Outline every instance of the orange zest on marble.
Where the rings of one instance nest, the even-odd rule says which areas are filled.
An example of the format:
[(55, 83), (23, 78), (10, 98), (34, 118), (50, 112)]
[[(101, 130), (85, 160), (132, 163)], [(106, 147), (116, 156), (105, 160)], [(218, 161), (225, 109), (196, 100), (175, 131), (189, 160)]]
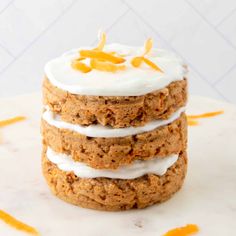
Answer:
[(197, 115), (190, 115), (186, 116), (190, 119), (194, 119), (205, 118), (213, 117), (224, 113), (225, 112), (221, 110), (219, 111), (218, 111), (206, 113), (201, 114)]
[(199, 232), (199, 229), (197, 225), (193, 224), (190, 224), (186, 225), (186, 226), (173, 229), (164, 234), (163, 236), (188, 236), (196, 233)]
[(83, 60), (79, 58), (80, 60), (73, 60), (71, 65), (72, 67), (73, 68), (80, 71), (84, 73), (87, 73), (91, 71), (92, 69), (84, 63), (80, 61), (81, 60)]
[(125, 65), (115, 65), (110, 63), (97, 60), (93, 59), (91, 59), (90, 64), (91, 68), (96, 69), (102, 71), (111, 72), (115, 72), (119, 70), (125, 70)]
[(198, 121), (190, 119), (187, 119), (188, 126), (197, 126), (199, 124)]
[(125, 59), (121, 57), (117, 57), (105, 52), (93, 50), (80, 50), (80, 56), (82, 57), (101, 60), (107, 61), (115, 64), (119, 64), (125, 62)]
[(22, 116), (16, 116), (18, 117), (14, 117), (9, 119), (4, 120), (0, 120), (0, 127), (2, 127), (10, 125), (15, 123), (18, 122), (22, 121), (26, 119), (26, 117)]
[(34, 235), (40, 236), (39, 235), (38, 231), (34, 228), (18, 220), (12, 216), (5, 212), (1, 210), (0, 211), (0, 220), (1, 220), (12, 227), (20, 231), (22, 231), (29, 234)]

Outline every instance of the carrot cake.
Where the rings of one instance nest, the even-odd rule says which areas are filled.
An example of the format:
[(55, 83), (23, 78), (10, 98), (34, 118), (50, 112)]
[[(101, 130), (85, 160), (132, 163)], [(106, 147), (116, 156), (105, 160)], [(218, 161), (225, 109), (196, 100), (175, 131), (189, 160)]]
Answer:
[(143, 208), (153, 204), (162, 202), (168, 199), (181, 188), (186, 174), (187, 166), (187, 125), (185, 111), (185, 107), (187, 100), (187, 69), (185, 64), (174, 54), (165, 50), (153, 48), (152, 40), (148, 39), (143, 47), (135, 47), (117, 44), (106, 45), (106, 35), (101, 33), (97, 48), (85, 47), (69, 51), (59, 57), (48, 62), (45, 67), (45, 78), (43, 84), (43, 99), (44, 107), (42, 116), (41, 129), (43, 140), (42, 163), (43, 173), (50, 188), (54, 194), (63, 200), (79, 206), (101, 210), (117, 211), (135, 208)]

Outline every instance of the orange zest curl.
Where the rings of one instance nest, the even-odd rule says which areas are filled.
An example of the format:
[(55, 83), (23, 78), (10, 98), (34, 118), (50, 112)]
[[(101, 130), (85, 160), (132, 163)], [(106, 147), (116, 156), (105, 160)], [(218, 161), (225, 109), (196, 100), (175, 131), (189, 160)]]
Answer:
[(74, 59), (77, 61), (81, 61), (87, 58), (81, 57)]
[(193, 224), (190, 224), (186, 225), (186, 226), (173, 229), (164, 234), (163, 236), (188, 236), (196, 233), (199, 232), (199, 229), (197, 225)]
[(22, 116), (16, 116), (18, 117), (14, 117), (6, 120), (1, 120), (0, 123), (0, 127), (2, 127), (13, 124), (17, 122), (22, 121), (26, 119), (26, 117)]
[(224, 113), (225, 112), (221, 110), (219, 111), (218, 111), (206, 113), (201, 114), (197, 115), (188, 115), (189, 120), (190, 119), (205, 118), (213, 117)]
[(141, 66), (142, 62), (144, 62), (149, 66), (155, 70), (160, 71), (158, 72), (163, 72), (158, 66), (148, 59), (144, 57), (136, 57), (132, 59), (131, 62), (132, 65), (137, 68)]
[(163, 71), (154, 63), (150, 60), (145, 57), (145, 55), (147, 55), (151, 50), (153, 46), (153, 41), (151, 38), (149, 39), (145, 42), (144, 50), (145, 49), (143, 54), (141, 55), (143, 56), (134, 57), (131, 61), (132, 66), (137, 68), (140, 67), (143, 62), (153, 69), (155, 70), (163, 73)]
[(40, 236), (39, 235), (38, 231), (34, 228), (22, 222), (21, 222), (12, 216), (5, 212), (1, 210), (0, 211), (0, 220), (1, 220), (7, 224), (20, 231), (22, 231), (29, 234), (37, 236), (36, 235)]
[[(91, 50), (81, 50), (79, 51), (80, 55), (80, 57), (72, 61), (71, 65), (73, 69), (78, 70), (84, 73), (88, 73), (93, 69), (101, 70), (99, 71), (115, 72), (119, 70), (123, 70), (127, 67), (124, 65), (118, 65), (116, 64), (121, 64), (125, 62), (126, 61), (124, 57), (128, 55), (120, 55), (116, 52), (110, 51), (112, 52), (105, 52), (103, 51), (106, 41), (106, 35), (103, 31), (99, 35), (99, 41), (98, 46)], [(142, 63), (144, 63), (151, 68), (157, 71), (162, 72), (163, 72), (157, 65), (147, 58), (145, 56), (152, 50), (153, 46), (153, 41), (150, 37), (145, 43), (144, 47), (144, 51), (141, 56), (134, 57), (131, 61), (131, 65), (136, 68), (140, 67)], [(82, 62), (82, 60), (86, 59), (90, 59), (90, 66)]]
[(80, 61), (82, 60), (80, 57), (78, 61), (77, 59), (72, 61), (71, 65), (73, 69), (78, 70), (84, 73), (87, 73), (91, 71), (92, 69), (84, 63)]
[(147, 55), (151, 50), (153, 46), (153, 41), (150, 37), (145, 43), (145, 50), (143, 54), (143, 56)]
[(143, 61), (143, 57), (135, 57), (131, 60), (131, 64), (135, 67), (137, 68), (140, 67), (140, 66)]
[(106, 36), (105, 32), (100, 32), (99, 37), (100, 40), (97, 47), (95, 48), (94, 49), (94, 50), (98, 50), (99, 51), (103, 50), (104, 47), (106, 42)]
[(91, 68), (96, 69), (102, 71), (111, 72), (115, 72), (119, 70), (124, 70), (126, 68), (125, 65), (115, 65), (108, 62), (105, 62), (94, 59), (91, 59), (90, 64)]
[(125, 62), (125, 59), (120, 57), (117, 57), (105, 52), (92, 50), (81, 50), (80, 52), (80, 56), (82, 57), (101, 60), (107, 61), (115, 64), (119, 64)]
[(148, 59), (143, 57), (143, 61), (148, 65), (155, 70), (160, 71), (158, 72), (163, 72), (158, 66)]

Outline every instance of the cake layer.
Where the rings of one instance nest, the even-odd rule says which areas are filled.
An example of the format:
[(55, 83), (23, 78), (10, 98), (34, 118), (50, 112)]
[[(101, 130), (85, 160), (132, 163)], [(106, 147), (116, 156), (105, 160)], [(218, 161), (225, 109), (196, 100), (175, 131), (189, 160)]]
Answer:
[(83, 178), (96, 178), (103, 177), (115, 179), (132, 179), (137, 178), (150, 173), (160, 176), (164, 175), (169, 167), (170, 167), (178, 160), (178, 155), (174, 154), (161, 159), (157, 158), (150, 160), (141, 160), (133, 162), (131, 165), (126, 166), (122, 166), (115, 170), (103, 169), (96, 169), (92, 168), (85, 164), (81, 162), (75, 161), (68, 155), (60, 153), (55, 152), (49, 147), (47, 147), (46, 157), (61, 170), (65, 171), (72, 172), (78, 177)]
[(43, 99), (45, 105), (49, 106), (50, 110), (60, 115), (61, 119), (69, 123), (85, 125), (96, 124), (98, 123), (104, 126), (109, 125), (115, 128), (134, 126), (142, 126), (153, 120), (160, 119), (167, 119), (172, 113), (176, 111), (181, 107), (185, 106), (187, 99), (187, 80), (182, 80), (173, 82), (164, 88), (148, 94), (140, 96), (91, 96), (72, 94), (66, 91), (60, 89), (51, 84), (48, 79), (45, 79), (43, 85)]
[(179, 118), (167, 125), (160, 127), (148, 132), (130, 136), (113, 138), (94, 138), (85, 136), (67, 129), (60, 129), (47, 123), (46, 121), (42, 119), (41, 131), (43, 136), (44, 144), (52, 148), (56, 152), (71, 155), (74, 160), (82, 162), (96, 169), (114, 169), (119, 168), (119, 166), (127, 165), (136, 160), (147, 160), (155, 158), (163, 158), (172, 154), (178, 154), (181, 150), (185, 150), (187, 139), (187, 128), (186, 117), (184, 113), (182, 113)]
[(72, 172), (66, 172), (61, 170), (54, 164), (47, 159), (46, 154), (46, 149), (44, 149), (42, 161), (43, 172), (49, 186), (54, 194), (63, 200), (73, 204), (92, 209), (112, 211), (125, 210), (133, 208), (143, 208), (153, 204), (165, 201), (172, 196), (175, 192), (179, 190), (183, 183), (187, 167), (187, 158), (185, 152), (181, 154), (175, 164), (171, 166), (163, 176), (159, 176), (152, 174), (148, 174), (138, 178), (129, 180), (102, 178), (79, 178)]

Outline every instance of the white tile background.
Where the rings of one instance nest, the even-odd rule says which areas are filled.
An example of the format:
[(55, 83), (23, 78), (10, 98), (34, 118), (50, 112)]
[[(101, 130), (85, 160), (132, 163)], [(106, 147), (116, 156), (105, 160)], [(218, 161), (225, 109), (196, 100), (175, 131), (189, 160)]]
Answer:
[(116, 41), (134, 45), (142, 45), (146, 37), (153, 37), (156, 47), (164, 47), (174, 51), (182, 57), (190, 66), (190, 93), (207, 96), (236, 103), (236, 0), (230, 0), (98, 0), (0, 0), (0, 97), (16, 95), (28, 92), (39, 91), (43, 75), (43, 67), (46, 61), (62, 53), (63, 51), (83, 45), (95, 45), (97, 30), (101, 28), (107, 32), (109, 42)]

